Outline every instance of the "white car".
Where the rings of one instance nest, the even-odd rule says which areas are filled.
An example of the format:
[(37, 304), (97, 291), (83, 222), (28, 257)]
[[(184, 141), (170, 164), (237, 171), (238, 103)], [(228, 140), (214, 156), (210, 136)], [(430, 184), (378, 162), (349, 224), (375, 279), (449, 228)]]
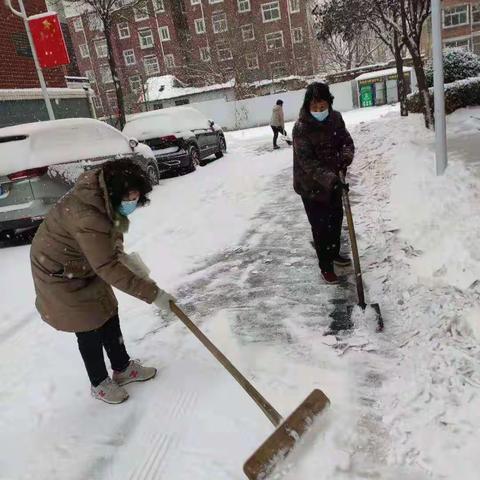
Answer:
[(134, 137), (152, 148), (161, 173), (173, 172), (178, 173), (185, 173), (193, 171), (207, 158), (214, 156), (218, 159), (222, 157), (226, 151), (227, 147), (224, 133), (220, 127), (195, 108), (182, 106), (163, 109), (132, 115), (127, 118), (127, 122), (123, 130), (126, 135)]
[(131, 158), (143, 168), (153, 184), (158, 184), (160, 176), (155, 158), (150, 148), (129, 137), (103, 122), (87, 118), (76, 118), (17, 125), (0, 129), (0, 237), (8, 237), (19, 231), (35, 228), (41, 223), (52, 206), (69, 190), (81, 173), (98, 166), (106, 161), (122, 158)]

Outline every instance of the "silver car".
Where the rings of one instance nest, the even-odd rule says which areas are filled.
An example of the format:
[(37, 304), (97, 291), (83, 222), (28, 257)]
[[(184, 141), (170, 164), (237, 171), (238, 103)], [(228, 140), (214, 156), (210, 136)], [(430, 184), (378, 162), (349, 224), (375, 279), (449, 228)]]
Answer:
[(160, 176), (155, 158), (150, 148), (134, 139), (130, 139), (119, 131), (103, 122), (94, 119), (78, 118), (24, 124), (0, 129), (0, 238), (6, 238), (21, 231), (33, 229), (41, 223), (50, 209), (72, 186), (82, 172), (95, 168), (109, 160), (124, 158), (132, 158), (144, 169), (153, 184), (158, 184)]

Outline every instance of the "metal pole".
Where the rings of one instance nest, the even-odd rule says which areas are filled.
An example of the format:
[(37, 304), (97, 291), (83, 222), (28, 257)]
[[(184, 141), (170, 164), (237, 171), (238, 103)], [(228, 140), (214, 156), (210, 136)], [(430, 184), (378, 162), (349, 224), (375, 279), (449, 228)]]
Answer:
[(432, 23), (433, 57), (434, 83), (435, 124), (436, 169), (436, 174), (441, 175), (446, 171), (448, 159), (447, 154), (446, 121), (445, 109), (444, 80), (443, 55), (442, 30), (442, 17), (441, 0), (432, 0)]
[(28, 17), (22, 0), (17, 0), (19, 5), (20, 11), (15, 10), (11, 4), (11, 0), (6, 0), (6, 4), (14, 14), (22, 19), (24, 23), (30, 46), (32, 53), (33, 58), (39, 81), (48, 114), (50, 120), (55, 120), (55, 118), (53, 110), (48, 93), (47, 87), (44, 78), (42, 70), (39, 63), (37, 54), (31, 33), (28, 21)]

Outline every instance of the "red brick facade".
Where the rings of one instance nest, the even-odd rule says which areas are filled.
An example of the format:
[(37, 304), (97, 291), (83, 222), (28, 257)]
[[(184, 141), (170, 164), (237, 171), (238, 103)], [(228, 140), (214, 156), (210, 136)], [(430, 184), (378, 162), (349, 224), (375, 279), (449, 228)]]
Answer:
[[(1, 1), (0, 6), (0, 89), (39, 88), (39, 84), (33, 60), (29, 51), (28, 40), (23, 22), (20, 18), (16, 16)], [(66, 70), (63, 68), (49, 69), (44, 71), (45, 79), (48, 87), (66, 87), (64, 75)], [(29, 0), (24, 2), (28, 15), (31, 15), (47, 11), (44, 0)], [(12, 2), (15, 6), (17, 2)]]
[[(309, 75), (314, 73), (312, 57), (313, 43), (307, 16), (307, 1), (300, 0), (147, 0), (148, 12), (136, 18), (132, 9), (124, 9), (114, 22), (114, 54), (119, 68), (119, 75), (127, 100), (127, 111), (135, 111), (139, 108), (136, 102), (140, 85), (147, 77), (171, 74), (191, 85), (201, 85), (225, 82), (233, 77), (244, 82), (248, 82), (292, 75)], [(107, 115), (115, 109), (115, 97), (113, 84), (108, 77), (108, 62), (101, 48), (97, 51), (96, 44), (105, 37), (97, 22), (86, 14), (80, 17), (71, 15), (68, 21), (79, 67), (81, 73), (89, 76), (97, 93), (96, 103), (98, 116)], [(140, 35), (145, 35), (144, 46), (141, 45)], [(145, 62), (151, 62), (149, 67)]]
[(467, 48), (480, 55), (480, 0), (443, 0), (442, 4), (443, 10), (443, 33), (444, 45), (453, 47), (457, 46)]

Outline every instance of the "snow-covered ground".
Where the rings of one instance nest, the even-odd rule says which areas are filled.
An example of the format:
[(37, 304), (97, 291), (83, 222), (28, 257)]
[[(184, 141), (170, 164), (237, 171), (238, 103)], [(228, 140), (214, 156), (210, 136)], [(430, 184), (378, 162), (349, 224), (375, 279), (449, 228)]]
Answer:
[[(267, 128), (228, 133), (229, 155), (187, 176), (163, 181), (153, 194), (151, 205), (135, 214), (127, 240), (128, 250), (140, 252), (160, 285), (178, 295), (179, 303), (284, 416), (290, 413), (313, 388), (320, 388), (331, 398), (331, 408), (275, 477), (286, 480), (349, 479), (477, 479), (480, 417), (480, 256), (476, 245), (480, 236), (480, 183), (477, 155), (480, 109), (465, 110), (450, 116), (451, 164), (444, 178), (434, 177), (432, 135), (425, 131), (418, 115), (401, 120), (395, 108), (389, 107), (350, 112), (344, 116), (357, 145), (357, 156), (350, 175), (352, 198), (368, 298), (380, 303), (385, 321), (385, 333), (375, 333), (373, 325), (359, 314), (356, 330), (338, 337), (322, 336), (330, 323), (329, 314), (356, 298), (352, 280), (338, 287), (322, 285), (301, 200), (291, 190), (291, 148), (271, 152), (271, 131)], [(92, 399), (74, 335), (56, 332), (41, 322), (35, 310), (27, 247), (0, 249), (0, 377), (0, 480), (228, 480), (243, 479), (242, 464), (273, 429), (253, 402), (179, 322), (161, 318), (152, 307), (120, 294), (122, 324), (129, 354), (161, 369), (155, 381), (129, 386), (130, 398), (124, 405), (108, 406)]]

